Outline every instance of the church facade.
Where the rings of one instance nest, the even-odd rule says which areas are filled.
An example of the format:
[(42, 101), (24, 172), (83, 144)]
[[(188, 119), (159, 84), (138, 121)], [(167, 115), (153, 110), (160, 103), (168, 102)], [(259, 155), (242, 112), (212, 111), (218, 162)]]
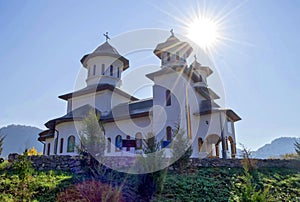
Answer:
[(164, 42), (157, 45), (153, 52), (161, 62), (160, 70), (145, 75), (155, 83), (152, 87), (153, 93), (152, 98), (144, 99), (139, 99), (120, 89), (122, 73), (129, 68), (129, 60), (120, 54), (107, 40), (91, 53), (83, 56), (81, 60), (83, 67), (87, 69), (86, 87), (77, 91), (58, 96), (67, 102), (67, 111), (65, 115), (48, 121), (45, 125), (47, 129), (39, 134), (38, 140), (44, 144), (43, 155), (77, 155), (76, 146), (80, 144), (80, 139), (78, 133), (82, 121), (88, 114), (91, 109), (100, 114), (100, 120), (104, 126), (106, 142), (105, 156), (133, 156), (143, 151), (143, 140), (149, 132), (153, 133), (161, 143), (161, 148), (168, 150), (168, 145), (172, 142), (174, 129), (179, 125), (186, 137), (190, 139), (193, 152), (191, 157), (196, 158), (214, 157), (219, 158), (235, 158), (236, 152), (236, 139), (234, 123), (242, 119), (232, 110), (222, 108), (214, 101), (220, 97), (208, 86), (207, 79), (213, 72), (210, 67), (202, 65), (196, 60), (191, 64), (187, 64), (187, 59), (192, 54), (193, 50), (189, 43), (181, 41), (171, 33), (170, 37)]

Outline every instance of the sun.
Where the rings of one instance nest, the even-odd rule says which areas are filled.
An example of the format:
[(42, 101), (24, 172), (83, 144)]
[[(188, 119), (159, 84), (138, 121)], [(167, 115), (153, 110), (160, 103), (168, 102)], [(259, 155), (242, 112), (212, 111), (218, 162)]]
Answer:
[(204, 49), (210, 48), (216, 44), (219, 38), (218, 27), (217, 23), (210, 19), (201, 17), (201, 18), (194, 19), (189, 25), (188, 23), (187, 29), (188, 33), (187, 34), (188, 38), (189, 38), (197, 44)]

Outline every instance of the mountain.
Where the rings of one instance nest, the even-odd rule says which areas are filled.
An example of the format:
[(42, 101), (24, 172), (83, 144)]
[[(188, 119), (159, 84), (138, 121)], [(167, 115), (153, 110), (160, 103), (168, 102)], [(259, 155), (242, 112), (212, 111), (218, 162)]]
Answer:
[(281, 137), (274, 140), (269, 144), (266, 144), (260, 148), (256, 151), (253, 152), (251, 156), (254, 158), (259, 158), (263, 159), (272, 158), (278, 158), (283, 155), (286, 154), (296, 153), (294, 144), (296, 141), (300, 141), (300, 138), (292, 137)]
[(38, 128), (29, 126), (15, 125), (9, 125), (9, 126), (1, 128), (0, 131), (0, 136), (5, 135), (6, 136), (3, 143), (3, 151), (1, 155), (2, 157), (6, 157), (11, 153), (23, 153), (26, 148), (30, 148), (34, 146), (35, 148), (38, 152), (42, 152), (43, 150), (43, 144), (41, 143), (37, 140), (38, 136), (38, 135), (42, 130)]

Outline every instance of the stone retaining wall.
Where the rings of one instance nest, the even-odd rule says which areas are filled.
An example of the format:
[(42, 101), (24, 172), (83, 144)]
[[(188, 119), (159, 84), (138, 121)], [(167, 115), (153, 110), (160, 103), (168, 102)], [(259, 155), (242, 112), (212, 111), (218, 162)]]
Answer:
[[(204, 167), (223, 167), (238, 168), (242, 168), (242, 160), (244, 159), (228, 159), (210, 158), (206, 158), (204, 159), (192, 159), (191, 166), (191, 167), (195, 168)], [(282, 167), (284, 168), (299, 169), (300, 172), (300, 161), (298, 160), (292, 160), (272, 159), (250, 159), (251, 162), (254, 167), (259, 168), (277, 168)]]
[[(33, 167), (37, 170), (45, 171), (46, 170), (55, 170), (70, 171), (78, 174), (84, 172), (83, 168), (91, 164), (91, 160), (89, 157), (75, 156), (30, 156), (29, 159), (32, 163)], [(203, 167), (219, 167), (242, 168), (242, 159), (225, 159), (227, 160), (216, 158), (209, 158), (205, 159), (191, 159), (190, 168), (195, 169)], [(260, 168), (265, 168), (263, 167), (271, 168), (282, 167), (286, 168), (299, 169), (300, 172), (300, 160), (291, 160), (269, 159), (265, 160), (259, 159), (253, 159), (250, 161), (254, 162), (255, 167)], [(105, 157), (104, 161), (106, 166), (114, 168), (127, 168), (134, 164), (136, 160), (134, 157)], [(12, 162), (18, 160), (18, 154), (10, 154), (7, 161)]]

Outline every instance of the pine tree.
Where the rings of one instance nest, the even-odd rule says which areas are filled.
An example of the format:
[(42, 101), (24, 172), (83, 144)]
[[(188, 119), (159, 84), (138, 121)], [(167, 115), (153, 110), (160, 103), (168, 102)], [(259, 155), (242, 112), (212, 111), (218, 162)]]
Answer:
[(188, 166), (192, 152), (191, 143), (187, 136), (185, 134), (183, 130), (181, 129), (179, 124), (178, 124), (172, 133), (173, 139), (170, 148), (171, 148), (172, 158), (172, 162), (174, 161), (173, 165), (172, 165), (175, 171), (176, 170), (178, 172), (183, 172), (186, 167)]
[(138, 162), (142, 165), (144, 173), (148, 173), (147, 175), (152, 179), (153, 179), (156, 189), (156, 190), (159, 194), (163, 189), (163, 184), (166, 176), (167, 168), (166, 168), (168, 163), (166, 160), (165, 155), (163, 150), (161, 150), (161, 141), (158, 141), (156, 137), (152, 133), (148, 133), (143, 142), (143, 152), (144, 154), (138, 156)]
[(3, 148), (3, 144), (5, 137), (6, 136), (0, 136), (0, 156), (2, 154)]
[(300, 157), (300, 142), (296, 141), (294, 145), (295, 145), (295, 150), (299, 157)]
[(94, 114), (96, 113), (92, 110), (91, 109), (88, 115), (83, 121), (81, 130), (79, 134), (81, 143), (80, 147), (82, 151), (87, 152), (95, 157), (97, 157), (97, 159), (101, 158), (102, 159), (104, 155), (105, 147), (104, 127), (103, 127), (102, 123), (99, 122), (100, 118), (100, 114)]

